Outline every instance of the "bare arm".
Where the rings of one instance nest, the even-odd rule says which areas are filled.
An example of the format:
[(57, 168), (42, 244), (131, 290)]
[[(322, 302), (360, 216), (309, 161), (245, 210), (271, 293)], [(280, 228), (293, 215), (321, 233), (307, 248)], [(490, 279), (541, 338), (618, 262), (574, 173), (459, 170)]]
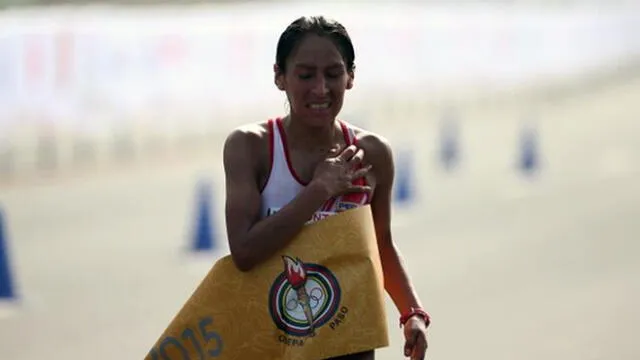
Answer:
[(249, 131), (238, 129), (231, 133), (224, 144), (223, 159), (226, 182), (226, 225), (231, 255), (237, 267), (242, 271), (249, 271), (258, 264), (274, 255), (280, 249), (284, 247), (291, 241), (304, 225), (329, 197), (326, 190), (316, 183), (309, 184), (296, 198), (273, 215), (259, 221), (260, 216), (261, 196), (256, 180), (258, 161), (256, 147), (261, 145), (261, 140), (258, 135)]
[(419, 299), (412, 285), (400, 253), (392, 239), (391, 228), (391, 213), (392, 191), (394, 176), (394, 165), (392, 151), (386, 141), (374, 135), (365, 135), (359, 142), (365, 150), (367, 157), (373, 166), (376, 183), (375, 191), (371, 203), (380, 256), (383, 267), (385, 289), (391, 297), (400, 313), (404, 313), (412, 307), (422, 307)]

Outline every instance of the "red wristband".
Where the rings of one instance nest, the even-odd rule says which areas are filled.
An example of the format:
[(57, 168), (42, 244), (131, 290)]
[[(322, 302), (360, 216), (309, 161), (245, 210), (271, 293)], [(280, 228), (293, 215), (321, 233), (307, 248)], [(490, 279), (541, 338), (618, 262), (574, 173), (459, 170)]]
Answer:
[(402, 327), (411, 317), (416, 315), (422, 317), (425, 322), (425, 325), (428, 326), (430, 325), (431, 319), (428, 313), (422, 309), (420, 308), (409, 308), (411, 309), (407, 312), (401, 315), (400, 320), (400, 327)]

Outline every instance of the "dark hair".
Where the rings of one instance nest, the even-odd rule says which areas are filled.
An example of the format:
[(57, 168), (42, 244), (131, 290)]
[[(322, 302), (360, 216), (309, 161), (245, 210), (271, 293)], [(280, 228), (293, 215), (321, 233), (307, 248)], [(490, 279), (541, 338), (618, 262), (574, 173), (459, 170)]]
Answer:
[(348, 71), (355, 71), (355, 52), (349, 35), (345, 27), (337, 21), (326, 18), (322, 16), (315, 16), (309, 17), (303, 16), (292, 22), (283, 32), (280, 37), (277, 45), (276, 58), (276, 64), (282, 73), (286, 71), (286, 62), (296, 46), (301, 42), (306, 35), (313, 34), (331, 39), (337, 47), (345, 62)]

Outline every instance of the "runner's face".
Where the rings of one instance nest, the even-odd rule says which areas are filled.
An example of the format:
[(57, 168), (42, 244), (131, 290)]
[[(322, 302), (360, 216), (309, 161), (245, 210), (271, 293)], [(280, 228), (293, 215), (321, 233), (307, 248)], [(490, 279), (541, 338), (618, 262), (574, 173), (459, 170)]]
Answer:
[(308, 35), (301, 42), (288, 60), (285, 74), (278, 75), (278, 81), (281, 81), (282, 89), (286, 92), (291, 108), (291, 113), (309, 126), (318, 127), (325, 126), (332, 123), (342, 108), (345, 91), (353, 86), (353, 73), (348, 72), (343, 57), (334, 43), (328, 38), (315, 35)]

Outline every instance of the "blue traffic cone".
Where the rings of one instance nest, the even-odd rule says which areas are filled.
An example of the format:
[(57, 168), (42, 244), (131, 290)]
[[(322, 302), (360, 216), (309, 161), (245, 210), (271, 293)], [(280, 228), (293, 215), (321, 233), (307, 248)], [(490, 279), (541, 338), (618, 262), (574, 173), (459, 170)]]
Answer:
[(440, 157), (440, 161), (445, 170), (451, 170), (458, 165), (460, 158), (460, 144), (459, 123), (453, 112), (450, 108), (444, 115), (440, 127), (440, 149), (439, 153)]
[(211, 203), (211, 197), (212, 195), (209, 183), (203, 181), (199, 186), (197, 192), (197, 202), (196, 217), (193, 234), (192, 250), (198, 252), (214, 250), (215, 246), (215, 239), (212, 216)]
[(396, 166), (396, 171), (394, 191), (394, 200), (396, 203), (405, 204), (411, 202), (414, 196), (412, 162), (412, 158), (408, 151), (404, 151), (399, 154)]
[(13, 281), (11, 271), (11, 267), (9, 261), (9, 255), (7, 249), (7, 243), (6, 243), (3, 218), (3, 214), (0, 209), (0, 300), (11, 300), (15, 299), (16, 294), (15, 294)]
[(539, 151), (538, 136), (535, 130), (530, 127), (525, 127), (520, 135), (519, 166), (522, 172), (526, 174), (531, 174), (537, 171), (540, 165), (540, 156)]

